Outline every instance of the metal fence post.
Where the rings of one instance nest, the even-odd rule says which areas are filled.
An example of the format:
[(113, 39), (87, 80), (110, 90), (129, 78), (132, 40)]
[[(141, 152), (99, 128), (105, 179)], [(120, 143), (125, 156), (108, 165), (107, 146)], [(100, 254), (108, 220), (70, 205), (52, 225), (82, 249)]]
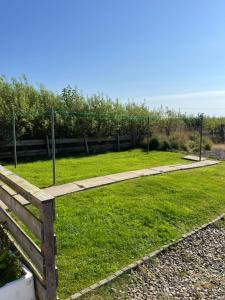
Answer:
[(148, 117), (148, 130), (147, 143), (147, 152), (149, 152), (149, 149), (150, 137), (149, 129), (150, 125), (150, 117)]
[(16, 135), (16, 117), (14, 107), (13, 109), (13, 138), (14, 154), (14, 166), (16, 169), (17, 165), (17, 150)]
[(203, 160), (202, 159), (202, 152), (203, 136), (203, 119), (204, 117), (202, 113), (200, 116), (200, 130), (199, 135), (200, 133), (200, 138), (199, 153), (199, 161)]
[(120, 149), (120, 136), (118, 132), (117, 137), (117, 150), (119, 153)]
[(57, 184), (56, 183), (56, 170), (55, 153), (55, 118), (54, 109), (51, 109), (51, 131), (52, 147), (52, 171), (53, 181), (53, 185)]

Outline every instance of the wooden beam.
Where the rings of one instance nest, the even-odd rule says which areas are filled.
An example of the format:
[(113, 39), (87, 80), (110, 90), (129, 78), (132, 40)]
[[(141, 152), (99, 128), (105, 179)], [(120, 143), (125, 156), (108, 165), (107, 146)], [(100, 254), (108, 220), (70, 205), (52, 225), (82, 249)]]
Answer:
[(2, 166), (0, 166), (0, 180), (1, 180), (10, 187), (27, 200), (37, 207), (40, 208), (42, 202), (51, 200), (52, 198), (51, 196), (44, 193), (38, 188), (28, 182), (20, 177), (14, 174), (13, 173)]
[(0, 198), (3, 203), (21, 220), (40, 241), (41, 241), (42, 237), (42, 222), (38, 219), (22, 205), (21, 204), (16, 198), (18, 195), (12, 190), (7, 186), (1, 182), (0, 183)]
[(18, 225), (13, 219), (6, 211), (1, 208), (0, 209), (0, 220), (6, 224), (6, 228), (11, 234), (16, 241), (22, 249), (31, 260), (35, 266), (42, 276), (44, 275), (44, 262), (43, 257), (40, 250), (37, 246), (31, 239)]
[(46, 202), (42, 203), (41, 216), (41, 218), (43, 222), (44, 227), (43, 228), (43, 234), (42, 249), (44, 257), (44, 262), (45, 274), (44, 281), (46, 286), (47, 294), (46, 300), (54, 300), (56, 299), (57, 277), (57, 273), (55, 267), (55, 250), (56, 252), (55, 238), (53, 225), (54, 217), (54, 201), (48, 201), (50, 202)]

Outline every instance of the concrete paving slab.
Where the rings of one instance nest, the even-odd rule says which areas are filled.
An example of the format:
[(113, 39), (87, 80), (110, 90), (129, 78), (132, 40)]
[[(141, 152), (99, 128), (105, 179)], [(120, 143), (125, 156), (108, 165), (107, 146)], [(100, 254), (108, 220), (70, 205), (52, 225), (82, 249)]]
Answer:
[(86, 189), (89, 188), (100, 186), (108, 184), (115, 182), (115, 180), (106, 176), (99, 176), (101, 177), (97, 177), (83, 180), (73, 182), (76, 184), (81, 187), (86, 188)]
[[(182, 158), (184, 159), (194, 161), (199, 161), (199, 156), (193, 155), (188, 155)], [(208, 159), (204, 157), (203, 156), (201, 160), (204, 161), (202, 160), (206, 160)]]
[(131, 171), (129, 172), (125, 172), (109, 175), (107, 175), (107, 178), (114, 180), (116, 182), (125, 180), (135, 178), (137, 178), (141, 176), (139, 175), (135, 172)]
[(75, 181), (72, 183), (65, 184), (60, 186), (54, 186), (44, 189), (44, 191), (53, 196), (56, 197), (75, 192), (78, 192), (89, 188), (93, 188), (118, 182), (125, 180), (142, 177), (143, 176), (148, 176), (166, 173), (174, 171), (191, 169), (210, 166), (214, 165), (219, 163), (219, 161), (211, 160), (205, 160), (201, 161), (197, 161), (189, 164), (180, 164), (164, 166), (156, 167), (148, 169), (137, 170), (133, 171), (125, 172), (92, 178), (83, 180)]
[(161, 172), (156, 170), (150, 169), (142, 169), (144, 170), (139, 170), (131, 171), (134, 173), (138, 175), (138, 177), (145, 176), (156, 175), (161, 173)]
[(160, 172), (161, 173), (165, 173), (174, 171), (179, 170), (181, 170), (182, 166), (183, 165), (171, 165), (167, 166), (164, 166), (152, 168), (152, 169)]
[(219, 162), (221, 161), (213, 160), (207, 160), (206, 163), (207, 161), (207, 165), (213, 165), (221, 163)]
[(58, 197), (63, 195), (75, 192), (81, 191), (85, 188), (83, 188), (73, 183), (68, 183), (66, 184), (65, 184), (57, 186), (53, 186), (43, 189), (43, 191), (49, 194), (54, 197)]
[(183, 164), (181, 169), (184, 170), (198, 168), (205, 167), (218, 164), (220, 162), (218, 161), (214, 161), (204, 160), (206, 161), (197, 162), (189, 164), (184, 165)]

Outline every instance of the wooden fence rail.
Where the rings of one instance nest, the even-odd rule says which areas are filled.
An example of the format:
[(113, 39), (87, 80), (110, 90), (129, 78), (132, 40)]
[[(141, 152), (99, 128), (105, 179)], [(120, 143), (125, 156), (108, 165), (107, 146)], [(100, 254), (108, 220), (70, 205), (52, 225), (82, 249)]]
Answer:
[[(44, 193), (38, 188), (16, 175), (2, 166), (0, 166), (0, 200), (4, 205), (0, 205), (0, 222), (3, 223), (8, 233), (9, 238), (11, 239), (20, 253), (25, 264), (30, 268), (34, 275), (36, 295), (39, 300), (56, 300), (57, 276), (57, 271), (55, 266), (56, 240), (54, 233), (53, 224), (55, 215), (54, 198)], [(32, 239), (26, 232), (25, 227), (34, 235), (36, 239)], [(32, 204), (35, 208), (29, 210), (24, 204)]]
[[(55, 139), (56, 149), (56, 154), (62, 154), (95, 153), (105, 151), (117, 151), (130, 149), (132, 146), (132, 142), (133, 140), (131, 136), (124, 136), (96, 137), (84, 137), (79, 138), (75, 138)], [(16, 140), (16, 151), (17, 157), (27, 157), (40, 156), (49, 158), (51, 154), (51, 150), (52, 142), (50, 138), (46, 135), (45, 139), (35, 140)], [(13, 141), (0, 141), (0, 159), (13, 159), (14, 155), (14, 145)]]

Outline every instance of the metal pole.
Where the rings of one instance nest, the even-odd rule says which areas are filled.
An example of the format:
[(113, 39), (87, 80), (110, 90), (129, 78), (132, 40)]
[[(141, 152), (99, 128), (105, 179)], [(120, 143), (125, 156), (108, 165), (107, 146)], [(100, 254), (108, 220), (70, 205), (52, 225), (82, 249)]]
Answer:
[(51, 131), (52, 147), (52, 171), (53, 181), (53, 185), (57, 184), (56, 183), (56, 170), (55, 153), (55, 120), (54, 111), (52, 108), (51, 113)]
[(117, 137), (117, 150), (119, 153), (120, 149), (120, 136), (118, 132)]
[(14, 166), (16, 169), (17, 165), (17, 150), (16, 135), (16, 118), (15, 111), (13, 108), (13, 137), (14, 153)]
[(150, 123), (150, 119), (148, 116), (148, 133), (147, 146), (147, 152), (149, 152), (149, 146), (150, 140), (149, 131)]
[(199, 161), (203, 160), (202, 159), (202, 152), (203, 136), (203, 114), (201, 114), (200, 117), (200, 130), (199, 135), (200, 133), (200, 138), (199, 153)]

